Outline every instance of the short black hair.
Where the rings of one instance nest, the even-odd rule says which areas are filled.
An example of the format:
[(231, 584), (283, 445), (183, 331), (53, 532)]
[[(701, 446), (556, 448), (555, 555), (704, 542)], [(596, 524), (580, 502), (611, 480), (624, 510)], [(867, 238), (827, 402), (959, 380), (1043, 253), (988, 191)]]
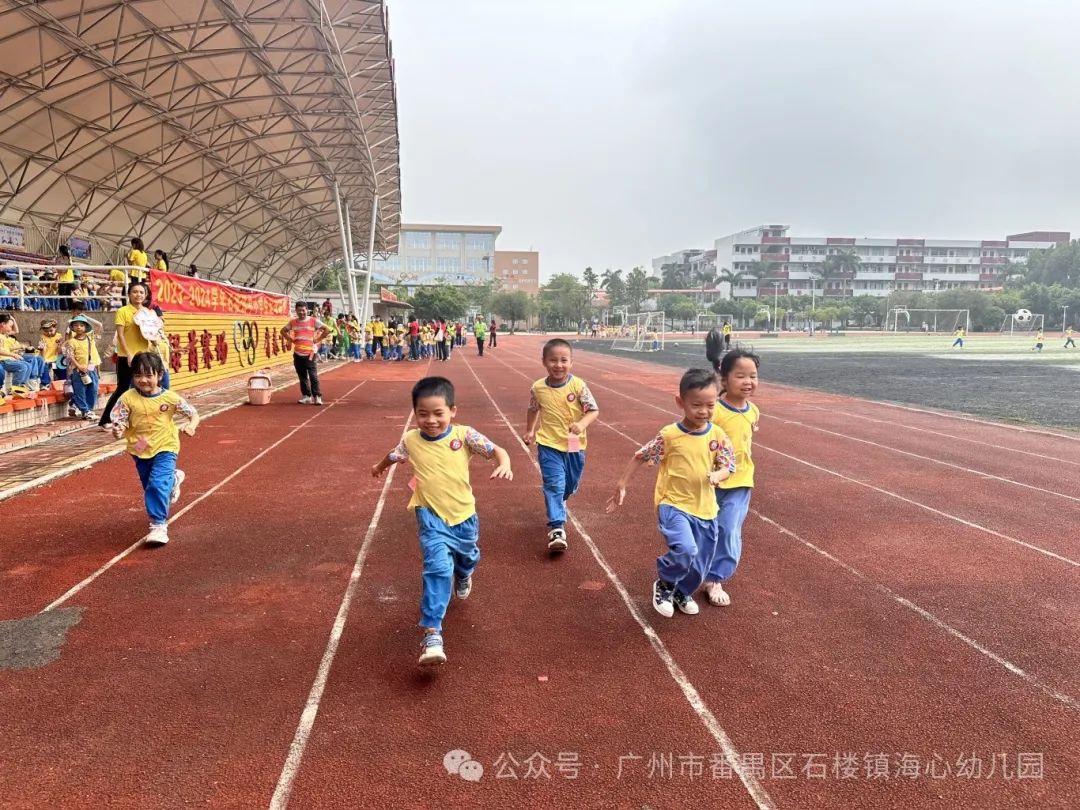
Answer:
[(441, 397), (445, 400), (447, 407), (455, 407), (455, 390), (453, 384), (449, 379), (438, 376), (431, 376), (420, 379), (412, 388), (412, 402), (414, 410), (419, 399), (436, 396)]
[(685, 397), (691, 391), (704, 389), (711, 386), (718, 387), (718, 385), (715, 374), (712, 370), (697, 368), (688, 369), (682, 376), (679, 385), (679, 393), (681, 397)]
[(165, 372), (165, 368), (161, 358), (157, 353), (148, 351), (146, 352), (138, 352), (131, 360), (129, 364), (131, 376), (148, 372), (163, 378)]
[(732, 370), (739, 359), (749, 359), (754, 363), (756, 367), (760, 367), (760, 357), (750, 349), (744, 348), (736, 348), (726, 353), (717, 367), (717, 372), (721, 378), (726, 377)]
[(557, 348), (565, 348), (572, 353), (572, 346), (567, 340), (560, 338), (554, 338), (547, 341), (544, 345), (542, 351), (542, 358), (546, 358), (550, 350)]

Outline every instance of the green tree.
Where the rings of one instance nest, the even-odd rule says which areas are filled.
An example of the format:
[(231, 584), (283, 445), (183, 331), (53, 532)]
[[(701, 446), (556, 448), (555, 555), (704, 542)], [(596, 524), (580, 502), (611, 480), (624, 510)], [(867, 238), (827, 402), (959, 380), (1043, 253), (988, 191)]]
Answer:
[(697, 302), (692, 298), (686, 295), (676, 294), (665, 294), (659, 299), (658, 306), (665, 313), (667, 317), (673, 321), (677, 319), (685, 322), (695, 319), (697, 312)]
[(626, 295), (627, 303), (633, 312), (640, 312), (643, 302), (648, 296), (649, 290), (647, 276), (642, 267), (635, 267), (627, 274), (626, 285)]
[(715, 288), (717, 280), (717, 273), (715, 269), (706, 265), (700, 270), (694, 272), (693, 276), (695, 283), (701, 284), (702, 300), (704, 302), (706, 293), (709, 288)]
[(1073, 241), (1050, 249), (1033, 251), (1027, 260), (1026, 282), (1051, 285), (1056, 283), (1068, 287), (1080, 287), (1080, 240)]
[(527, 319), (532, 309), (532, 300), (524, 291), (505, 291), (496, 293), (491, 297), (490, 304), (491, 311), (510, 321), (510, 330), (512, 334), (515, 330), (517, 321)]
[(627, 302), (627, 296), (626, 283), (622, 276), (622, 270), (615, 270), (607, 269), (602, 273), (600, 285), (607, 293), (610, 306), (615, 307), (624, 306)]
[(435, 287), (425, 287), (418, 290), (411, 300), (416, 316), (423, 320), (428, 320), (438, 317), (446, 319), (458, 319), (464, 317), (469, 305), (467, 298), (460, 288), (448, 286), (437, 286)]
[(592, 312), (592, 295), (577, 277), (568, 273), (562, 273), (553, 277), (541, 290), (541, 300), (546, 306), (540, 310), (545, 316), (545, 328), (551, 328), (555, 326), (570, 326), (577, 329), (583, 321), (587, 320)]
[(663, 289), (686, 289), (690, 288), (691, 276), (689, 265), (685, 263), (667, 263), (661, 266), (661, 279), (660, 284)]
[(734, 271), (727, 268), (721, 268), (718, 274), (718, 282), (723, 283), (729, 283), (731, 296), (734, 297), (734, 293), (736, 286), (746, 273), (745, 271)]
[(838, 278), (841, 280), (840, 289), (843, 297), (846, 287), (846, 277), (850, 275), (852, 279), (861, 266), (861, 258), (853, 251), (841, 251), (835, 254), (827, 256), (822, 266), (822, 277), (826, 280)]
[(592, 295), (598, 289), (599, 283), (599, 278), (591, 266), (585, 268), (583, 275), (583, 280), (586, 288)]

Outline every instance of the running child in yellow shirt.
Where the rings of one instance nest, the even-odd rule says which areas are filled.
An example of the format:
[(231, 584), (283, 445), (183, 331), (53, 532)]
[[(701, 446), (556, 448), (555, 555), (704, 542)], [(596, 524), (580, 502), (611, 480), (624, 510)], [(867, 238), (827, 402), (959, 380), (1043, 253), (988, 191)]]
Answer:
[(472, 428), (451, 423), (457, 413), (453, 383), (442, 377), (426, 377), (417, 382), (412, 389), (412, 403), (418, 428), (408, 431), (398, 446), (372, 467), (372, 475), (378, 479), (394, 464), (407, 461), (412, 463), (415, 476), (410, 485), (414, 491), (407, 508), (415, 511), (423, 560), (422, 589), (419, 625), (424, 631), (419, 665), (424, 666), (446, 663), (441, 626), (453, 592), (458, 599), (466, 599), (471, 594), (473, 573), (480, 557), (478, 545), (479, 525), (469, 474), (469, 461), (474, 454), (497, 461), (490, 478), (512, 480), (510, 458), (506, 451)]
[(168, 542), (168, 517), (170, 505), (178, 501), (185, 473), (175, 467), (180, 448), (179, 431), (175, 421), (177, 412), (186, 417), (188, 421), (181, 430), (190, 437), (194, 435), (200, 420), (197, 410), (176, 393), (162, 387), (165, 370), (161, 357), (152, 351), (143, 351), (134, 355), (130, 362), (132, 386), (119, 399), (113, 412), (111, 429), (116, 437), (127, 439), (127, 452), (132, 455), (143, 487), (145, 504), (150, 521), (150, 531), (146, 539), (148, 545), (163, 545)]
[(718, 399), (717, 381), (712, 370), (691, 368), (681, 378), (676, 403), (684, 415), (679, 422), (665, 426), (656, 436), (634, 454), (607, 505), (607, 511), (612, 512), (624, 502), (627, 487), (633, 474), (646, 463), (659, 466), (654, 495), (660, 529), (669, 550), (657, 559), (657, 578), (653, 584), (652, 601), (654, 609), (663, 616), (672, 617), (676, 608), (687, 615), (696, 615), (700, 609), (692, 597), (703, 581), (716, 552), (718, 508), (714, 490), (737, 470), (733, 446), (724, 431), (710, 421)]
[(728, 352), (721, 361), (710, 356), (719, 378), (721, 393), (711, 421), (723, 430), (731, 440), (735, 454), (736, 472), (727, 478), (715, 491), (718, 508), (718, 537), (716, 553), (709, 567), (704, 586), (710, 605), (725, 606), (730, 605), (730, 597), (721, 584), (733, 576), (741, 558), (742, 540), (742, 527), (749, 509), (754, 482), (754, 464), (752, 458), (752, 438), (760, 420), (759, 408), (750, 401), (757, 389), (760, 358), (754, 353), (743, 348)]
[(565, 551), (568, 546), (565, 529), (566, 514), (565, 501), (578, 490), (585, 462), (586, 430), (599, 416), (598, 406), (585, 382), (572, 374), (572, 347), (566, 340), (555, 338), (546, 342), (542, 351), (542, 361), (548, 375), (534, 382), (531, 388), (526, 430), (523, 440), (526, 445), (536, 442), (548, 523), (548, 551), (555, 554)]

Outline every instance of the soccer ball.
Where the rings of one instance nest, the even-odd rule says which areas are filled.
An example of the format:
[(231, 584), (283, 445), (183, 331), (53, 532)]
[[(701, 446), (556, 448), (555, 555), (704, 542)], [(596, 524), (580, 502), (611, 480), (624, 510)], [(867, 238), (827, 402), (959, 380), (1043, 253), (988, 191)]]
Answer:
[(673, 347), (679, 347), (679, 343), (675, 342), (674, 344), (673, 342)]
[(1024, 309), (1019, 309), (1015, 314), (1014, 319), (1019, 323), (1027, 323), (1033, 320), (1033, 315), (1030, 310)]

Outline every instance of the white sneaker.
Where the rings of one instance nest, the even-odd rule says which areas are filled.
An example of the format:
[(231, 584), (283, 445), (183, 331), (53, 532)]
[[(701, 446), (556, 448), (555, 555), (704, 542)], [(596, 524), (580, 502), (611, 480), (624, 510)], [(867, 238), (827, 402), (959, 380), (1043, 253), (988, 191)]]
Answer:
[(156, 525), (151, 525), (150, 530), (145, 541), (146, 545), (162, 546), (168, 543), (167, 524), (160, 524)]
[(548, 548), (549, 552), (558, 553), (565, 551), (568, 547), (565, 530), (562, 528), (553, 528), (548, 533)]
[(426, 666), (439, 665), (445, 663), (447, 659), (443, 647), (443, 640), (440, 633), (426, 633), (422, 642), (422, 651), (418, 661), (419, 666)]
[(314, 405), (318, 406), (322, 406), (324, 404), (321, 396), (317, 396), (315, 397), (314, 398)]
[(467, 599), (471, 593), (472, 585), (472, 577), (470, 576), (463, 579), (455, 579), (454, 586), (454, 593), (457, 598), (461, 600)]
[(684, 595), (675, 589), (672, 601), (679, 611), (687, 615), (698, 615), (700, 608), (692, 596)]
[(730, 605), (730, 596), (724, 589), (720, 582), (706, 582), (704, 588), (710, 604), (716, 606), (726, 606)]
[(181, 493), (181, 486), (186, 478), (186, 474), (183, 470), (175, 469), (174, 484), (172, 490), (170, 500), (170, 504), (175, 504), (179, 500)]
[(309, 404), (312, 402), (312, 398), (309, 396), (302, 396), (298, 401), (299, 404)]
[(657, 579), (653, 583), (652, 603), (655, 610), (661, 615), (667, 618), (673, 617), (674, 613), (674, 607), (673, 603), (674, 589)]

